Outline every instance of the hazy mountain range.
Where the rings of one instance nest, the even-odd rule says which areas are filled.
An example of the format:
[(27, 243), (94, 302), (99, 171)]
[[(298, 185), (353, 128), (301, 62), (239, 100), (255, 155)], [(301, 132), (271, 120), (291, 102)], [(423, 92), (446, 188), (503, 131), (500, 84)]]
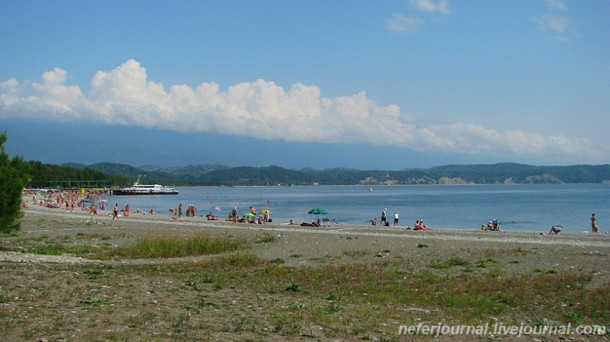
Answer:
[(476, 155), (427, 151), (423, 152), (405, 148), (359, 144), (302, 143), (224, 135), (216, 133), (185, 133), (161, 129), (125, 126), (89, 125), (69, 123), (30, 121), (23, 119), (0, 119), (0, 131), (7, 130), (8, 140), (5, 146), (10, 155), (21, 155), (27, 160), (37, 160), (44, 163), (59, 164), (74, 162), (85, 164), (108, 162), (142, 166), (174, 167), (194, 164), (259, 167), (273, 165), (294, 169), (309, 168), (320, 169), (342, 167), (367, 170), (401, 170), (409, 168), (422, 168), (450, 164), (485, 164), (502, 162), (507, 160), (534, 164), (535, 160), (518, 159), (513, 156)]
[(610, 165), (537, 166), (509, 163), (486, 165), (452, 165), (422, 169), (415, 169), (398, 171), (366, 170), (339, 168), (319, 170), (313, 169), (288, 169), (277, 166), (257, 167), (230, 167), (218, 165), (193, 165), (177, 168), (166, 168), (142, 169), (123, 164), (107, 163), (100, 163), (91, 165), (75, 164), (66, 164), (71, 167), (81, 169), (88, 168), (110, 174), (125, 177), (133, 181), (138, 177), (142, 177), (141, 183), (154, 182), (162, 182), (177, 185), (200, 185), (223, 186), (251, 185), (379, 185), (418, 184), (528, 184), (593, 183), (610, 183)]

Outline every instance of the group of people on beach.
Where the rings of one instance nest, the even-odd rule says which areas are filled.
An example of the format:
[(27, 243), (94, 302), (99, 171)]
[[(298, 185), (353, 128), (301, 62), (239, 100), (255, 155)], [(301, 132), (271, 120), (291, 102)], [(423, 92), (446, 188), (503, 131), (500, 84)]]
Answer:
[[(407, 229), (418, 230), (426, 230), (430, 229), (426, 224), (425, 226), (423, 219), (417, 219), (413, 228), (407, 226)], [(388, 218), (388, 209), (384, 208), (381, 213), (380, 224), (383, 226), (390, 226)], [(393, 213), (393, 226), (399, 226), (400, 215), (397, 213)], [(375, 226), (377, 225), (377, 217), (370, 221), (372, 225)]]
[[(597, 219), (594, 212), (592, 215), (590, 219), (591, 223), (591, 227), (592, 233), (599, 233), (599, 229), (597, 225)], [(549, 231), (549, 235), (555, 234), (555, 235), (559, 234), (562, 230), (564, 226), (558, 225), (553, 225)]]
[(229, 214), (225, 221), (240, 223), (247, 223), (264, 224), (273, 221), (270, 217), (271, 212), (267, 209), (264, 209), (257, 213), (257, 211), (255, 207), (250, 206), (249, 211), (240, 218), (238, 214), (237, 207), (234, 207)]
[[(97, 214), (97, 210), (105, 210), (105, 201), (103, 200), (97, 201), (100, 196), (104, 195), (104, 191), (81, 191), (69, 190), (65, 191), (59, 190), (27, 190), (23, 193), (28, 196), (25, 198), (31, 198), (33, 204), (39, 206), (50, 208), (60, 208), (74, 213), (77, 209)], [(24, 201), (22, 207), (27, 208), (27, 202)]]
[[(106, 210), (105, 192), (97, 190), (88, 191), (62, 190), (25, 190), (22, 208), (28, 208), (28, 198), (31, 198), (33, 204), (39, 206), (64, 209), (74, 213), (77, 209), (95, 214)], [(259, 212), (251, 205), (249, 211), (241, 217), (238, 215), (237, 206), (232, 209), (225, 221), (240, 223), (252, 223), (263, 224), (271, 221), (269, 209), (264, 209)], [(113, 221), (121, 216), (130, 216), (131, 209), (128, 203), (122, 210), (116, 203), (112, 212)], [(296, 225), (318, 227), (323, 225), (322, 220), (318, 219), (310, 222), (290, 220), (289, 225)], [(481, 225), (481, 230), (490, 231), (499, 231), (499, 221), (495, 219)], [(179, 204), (177, 209), (169, 208), (173, 220), (182, 220), (182, 204)], [(381, 211), (380, 226), (390, 226), (387, 207)], [(425, 224), (422, 218), (415, 222), (414, 228), (408, 227), (406, 229), (421, 230), (431, 229)], [(594, 212), (590, 217), (592, 233), (599, 233), (596, 216)], [(186, 217), (195, 217), (197, 208), (191, 203), (186, 210)], [(553, 225), (548, 234), (559, 234), (564, 228), (560, 225)], [(393, 213), (393, 225), (398, 227), (400, 218), (399, 213)], [(205, 217), (209, 220), (220, 220), (211, 210)], [(377, 217), (370, 221), (373, 226), (378, 225)], [(151, 207), (149, 214), (156, 215), (157, 211)], [(147, 214), (138, 209), (136, 213)]]
[(488, 231), (499, 231), (499, 221), (496, 219), (492, 219), (494, 220), (490, 220), (487, 224), (482, 224), (481, 229), (481, 230)]
[[(387, 208), (384, 208), (382, 211), (380, 220), (380, 224), (383, 226), (390, 226), (390, 224), (388, 220)], [(394, 218), (393, 225), (397, 226), (399, 222), (400, 216), (398, 213), (394, 213), (393, 218)], [(377, 219), (375, 218), (371, 221), (372, 225), (377, 225)]]
[[(183, 213), (183, 208), (182, 203), (180, 203), (177, 208), (170, 208), (169, 210), (173, 217), (181, 218)], [(189, 205), (186, 210), (186, 217), (195, 217), (197, 208), (192, 204), (189, 204)]]

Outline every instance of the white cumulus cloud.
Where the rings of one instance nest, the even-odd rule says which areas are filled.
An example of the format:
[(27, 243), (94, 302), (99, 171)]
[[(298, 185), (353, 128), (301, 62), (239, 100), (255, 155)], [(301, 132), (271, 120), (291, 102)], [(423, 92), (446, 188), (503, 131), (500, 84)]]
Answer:
[(90, 93), (84, 95), (78, 86), (66, 85), (67, 71), (57, 68), (42, 74), (40, 82), (20, 81), (12, 78), (0, 83), (0, 117), (24, 117), (73, 122), (114, 124), (153, 127), (186, 132), (215, 132), (231, 135), (247, 136), (262, 139), (298, 142), (359, 143), (405, 147), (421, 150), (449, 151), (467, 153), (540, 155), (551, 154), (598, 157), (608, 155), (608, 151), (595, 151), (587, 139), (556, 136), (547, 136), (517, 131), (499, 131), (471, 123), (456, 123), (429, 125), (419, 124), (414, 116), (402, 113), (398, 105), (381, 106), (364, 92), (332, 98), (323, 97), (319, 86), (296, 84), (287, 89), (262, 79), (233, 85), (222, 91), (218, 83), (203, 83), (195, 88), (185, 85), (173, 85), (168, 87), (148, 79), (145, 68), (134, 60), (129, 60), (110, 71), (99, 71), (92, 77)]

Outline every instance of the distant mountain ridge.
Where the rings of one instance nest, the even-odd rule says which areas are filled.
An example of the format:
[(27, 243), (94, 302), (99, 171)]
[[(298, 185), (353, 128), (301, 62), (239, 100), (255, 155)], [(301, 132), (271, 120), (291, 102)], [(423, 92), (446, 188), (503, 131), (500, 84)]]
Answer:
[(216, 186), (276, 185), (357, 185), (468, 184), (550, 184), (573, 183), (610, 183), (610, 165), (535, 166), (513, 163), (438, 166), (426, 169), (411, 169), (398, 171), (364, 170), (337, 168), (320, 170), (310, 169), (293, 170), (277, 166), (257, 167), (228, 167), (220, 165), (190, 165), (174, 168), (164, 168), (156, 167), (148, 169), (114, 163), (97, 163), (92, 165), (74, 164), (63, 164), (79, 169), (87, 168), (135, 180), (135, 177), (142, 176), (141, 182), (156, 182), (181, 186), (195, 185)]

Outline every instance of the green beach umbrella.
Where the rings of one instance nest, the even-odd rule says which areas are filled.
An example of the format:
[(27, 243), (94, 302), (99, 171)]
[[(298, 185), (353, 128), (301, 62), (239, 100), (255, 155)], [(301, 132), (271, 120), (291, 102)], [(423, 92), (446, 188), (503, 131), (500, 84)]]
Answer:
[(255, 217), (256, 215), (252, 213), (249, 212), (243, 215), (245, 217)]
[(314, 214), (318, 215), (322, 214), (328, 214), (328, 212), (327, 212), (323, 209), (317, 208), (313, 208), (315, 209), (311, 209), (308, 213), (310, 214)]

